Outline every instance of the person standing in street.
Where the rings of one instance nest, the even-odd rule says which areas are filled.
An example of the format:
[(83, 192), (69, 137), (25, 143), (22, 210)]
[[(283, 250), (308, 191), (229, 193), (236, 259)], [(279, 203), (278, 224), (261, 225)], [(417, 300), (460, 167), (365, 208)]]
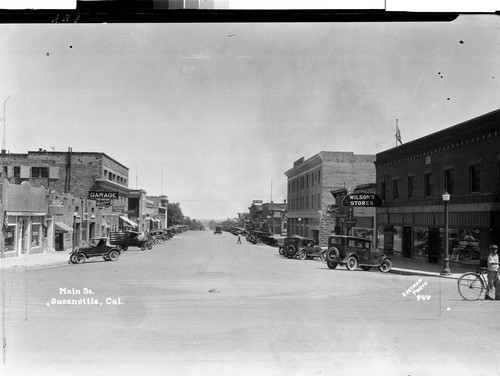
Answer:
[(493, 300), (489, 294), (494, 288), (495, 292), (495, 300), (500, 300), (500, 290), (499, 269), (499, 262), (498, 249), (497, 245), (490, 245), (489, 250), (490, 248), (490, 253), (487, 260), (488, 282), (488, 286), (485, 297), (486, 300)]
[(238, 234), (237, 244), (241, 244), (241, 236), (242, 235)]

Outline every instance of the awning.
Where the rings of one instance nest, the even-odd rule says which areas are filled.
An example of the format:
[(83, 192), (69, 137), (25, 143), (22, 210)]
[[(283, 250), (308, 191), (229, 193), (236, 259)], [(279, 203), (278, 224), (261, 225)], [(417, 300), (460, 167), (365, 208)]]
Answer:
[(121, 219), (129, 224), (134, 227), (138, 227), (138, 225), (134, 222), (129, 219), (129, 218), (122, 216), (120, 216)]
[(55, 230), (58, 231), (66, 233), (68, 232), (72, 232), (73, 230), (73, 228), (62, 222), (55, 222)]

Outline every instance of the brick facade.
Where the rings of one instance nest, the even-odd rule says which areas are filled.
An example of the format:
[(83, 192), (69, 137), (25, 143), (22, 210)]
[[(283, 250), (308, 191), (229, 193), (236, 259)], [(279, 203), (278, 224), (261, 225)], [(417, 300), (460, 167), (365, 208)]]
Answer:
[(444, 204), (441, 195), (447, 191), (451, 196), (449, 203), (450, 248), (451, 260), (461, 264), (478, 265), (480, 257), (486, 257), (488, 244), (500, 241), (500, 109), (476, 118), (377, 154), (376, 164), (377, 178), (377, 194), (383, 198), (384, 206), (377, 209), (377, 222), (379, 226), (379, 247), (391, 252), (396, 256), (415, 261), (436, 263), (443, 259), (444, 252)]

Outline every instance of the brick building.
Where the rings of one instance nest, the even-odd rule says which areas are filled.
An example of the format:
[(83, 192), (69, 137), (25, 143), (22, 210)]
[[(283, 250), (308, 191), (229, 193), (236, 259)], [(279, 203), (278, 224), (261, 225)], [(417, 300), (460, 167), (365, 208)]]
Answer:
[(351, 152), (341, 152), (323, 151), (307, 159), (301, 158), (295, 162), (292, 168), (284, 173), (288, 177), (287, 186), (287, 206), (288, 234), (305, 236), (313, 238), (319, 245), (326, 245), (328, 235), (335, 231), (340, 231), (342, 215), (333, 213), (328, 208), (336, 204), (330, 190), (345, 189), (347, 193), (352, 193), (357, 185), (375, 182), (375, 155), (357, 155)]
[(253, 200), (251, 205), (249, 208), (249, 229), (258, 230), (264, 229), (264, 221), (262, 215), (262, 207), (263, 203), (262, 200)]
[(492, 243), (500, 243), (500, 110), (492, 112), (377, 154), (376, 163), (377, 194), (383, 199), (383, 206), (377, 208), (378, 246), (393, 254), (393, 257), (419, 262), (438, 263), (444, 257), (444, 204), (442, 196), (447, 191), (450, 195), (449, 206), (449, 250), (451, 265), (478, 265), (479, 259), (488, 255), (488, 246)]
[[(66, 152), (62, 152), (41, 150), (24, 153), (0, 153), (1, 178), (16, 186), (28, 181), (33, 187), (46, 187), (48, 193), (54, 193), (52, 197), (48, 198), (48, 215), (52, 217), (61, 216), (62, 220), (55, 222), (55, 234), (56, 240), (55, 249), (66, 249), (69, 243), (87, 242), (93, 236), (128, 226), (133, 227), (135, 223), (127, 219), (129, 190), (128, 185), (128, 168), (103, 153), (97, 152), (74, 152), (70, 149)], [(89, 199), (89, 191), (110, 191), (118, 193), (118, 198), (105, 202)], [(74, 229), (73, 235), (74, 239), (68, 240), (69, 228)], [(69, 218), (67, 214), (67, 210), (71, 210)]]

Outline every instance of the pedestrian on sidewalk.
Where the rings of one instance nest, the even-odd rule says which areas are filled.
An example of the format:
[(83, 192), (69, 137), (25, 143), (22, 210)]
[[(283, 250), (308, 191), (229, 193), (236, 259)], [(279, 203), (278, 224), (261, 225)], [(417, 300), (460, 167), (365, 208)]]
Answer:
[(237, 244), (241, 244), (241, 236), (242, 235), (238, 234)]
[(493, 300), (489, 294), (494, 288), (495, 292), (495, 300), (500, 300), (500, 291), (499, 268), (499, 262), (498, 249), (497, 245), (490, 245), (489, 250), (490, 248), (490, 253), (487, 260), (488, 280), (488, 286), (485, 297), (486, 300)]

